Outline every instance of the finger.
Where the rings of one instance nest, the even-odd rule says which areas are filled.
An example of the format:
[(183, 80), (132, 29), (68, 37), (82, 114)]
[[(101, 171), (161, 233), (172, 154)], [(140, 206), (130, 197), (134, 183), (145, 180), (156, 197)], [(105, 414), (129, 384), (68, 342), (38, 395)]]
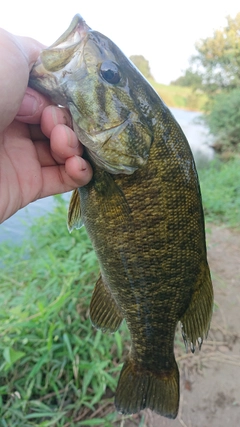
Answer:
[(65, 125), (61, 124), (55, 126), (52, 131), (50, 140), (51, 142), (51, 147), (52, 155), (56, 161), (60, 164), (65, 163), (66, 159), (72, 156), (76, 155), (81, 156), (83, 153), (83, 146), (79, 142), (76, 135), (72, 129)]
[(30, 137), (31, 139), (34, 143), (39, 140), (44, 141), (48, 141), (49, 143), (49, 140), (42, 132), (39, 126), (40, 125), (29, 125), (28, 130), (29, 128)]
[(41, 128), (44, 134), (49, 138), (54, 127), (58, 124), (63, 124), (68, 126), (71, 127), (72, 121), (69, 113), (65, 108), (61, 108), (56, 106), (50, 105), (43, 110), (41, 121)]
[(30, 37), (20, 36), (13, 36), (15, 39), (15, 43), (18, 48), (22, 53), (23, 54), (28, 65), (29, 70), (30, 72), (32, 68), (38, 57), (40, 53), (46, 46), (34, 39)]
[[(91, 180), (92, 176), (92, 169), (89, 163), (83, 159), (79, 157), (75, 157), (67, 160), (65, 167), (62, 165), (42, 168), (43, 189), (39, 197), (41, 198), (46, 197), (50, 195), (62, 193), (66, 192), (85, 185)], [(71, 175), (68, 174), (69, 170)]]
[(51, 104), (50, 100), (31, 88), (27, 87), (25, 94), (20, 107), (16, 116), (16, 119), (19, 121), (31, 124), (39, 124), (41, 119), (42, 114), (45, 108)]
[(51, 146), (49, 139), (43, 135), (41, 135), (41, 132), (37, 126), (30, 126), (30, 131), (38, 156), (39, 161), (42, 166), (46, 166), (60, 164), (64, 164), (67, 159), (73, 156), (82, 156), (83, 152), (83, 146), (79, 142), (74, 132), (68, 127), (64, 125), (57, 125), (53, 130), (51, 136)]
[(65, 170), (68, 175), (73, 181), (77, 183), (79, 187), (83, 186), (89, 183), (89, 182), (92, 178), (93, 174), (92, 168), (88, 161), (87, 161), (81, 157), (77, 156), (74, 156), (67, 159), (65, 165)]
[(47, 138), (47, 140), (39, 140), (34, 143), (34, 145), (36, 149), (39, 162), (42, 167), (52, 166), (57, 165), (57, 163), (54, 159), (51, 152), (50, 147), (50, 142)]

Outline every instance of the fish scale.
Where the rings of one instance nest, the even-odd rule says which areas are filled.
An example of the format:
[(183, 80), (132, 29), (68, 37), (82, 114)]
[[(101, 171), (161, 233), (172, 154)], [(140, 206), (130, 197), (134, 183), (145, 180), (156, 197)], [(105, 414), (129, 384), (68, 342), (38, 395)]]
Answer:
[(92, 165), (93, 177), (90, 183), (74, 192), (69, 206), (68, 225), (70, 231), (84, 224), (91, 240), (99, 261), (101, 274), (94, 289), (90, 306), (90, 317), (94, 326), (105, 331), (115, 332), (125, 318), (131, 337), (131, 348), (122, 368), (115, 396), (115, 404), (118, 411), (124, 414), (135, 413), (147, 407), (164, 416), (174, 419), (177, 415), (179, 402), (179, 373), (174, 354), (174, 337), (177, 324), (180, 320), (185, 344), (194, 353), (196, 342), (200, 348), (208, 332), (212, 313), (213, 291), (207, 259), (203, 211), (197, 173), (191, 150), (181, 129), (166, 106), (146, 80), (113, 42), (103, 35), (90, 29), (81, 17), (77, 15), (66, 32), (51, 46), (41, 54), (31, 73), (29, 82), (30, 86), (49, 96), (53, 102), (60, 103), (70, 109), (75, 131), (79, 139), (85, 146), (85, 157)]

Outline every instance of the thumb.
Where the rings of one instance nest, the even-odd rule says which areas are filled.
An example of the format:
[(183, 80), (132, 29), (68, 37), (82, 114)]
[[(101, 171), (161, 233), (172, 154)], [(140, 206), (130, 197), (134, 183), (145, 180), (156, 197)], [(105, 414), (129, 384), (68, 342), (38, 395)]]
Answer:
[(1, 111), (0, 124), (0, 129), (3, 129), (9, 125), (13, 120), (19, 109), (27, 87), (29, 77), (29, 73), (40, 52), (43, 47), (41, 44), (34, 40), (26, 37), (15, 36), (0, 28), (0, 37), (1, 41), (0, 48), (1, 65), (0, 70), (0, 81), (4, 82), (4, 85), (1, 85), (0, 110)]
[(26, 91), (23, 98), (22, 102), (15, 118), (19, 121), (30, 124), (39, 124), (41, 119), (42, 113), (46, 106), (50, 105), (52, 103), (46, 98), (40, 94), (32, 88), (27, 87)]

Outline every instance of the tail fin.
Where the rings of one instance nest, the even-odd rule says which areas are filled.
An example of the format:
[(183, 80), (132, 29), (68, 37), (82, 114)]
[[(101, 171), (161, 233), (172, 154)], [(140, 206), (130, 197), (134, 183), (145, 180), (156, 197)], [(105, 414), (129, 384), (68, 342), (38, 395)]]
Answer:
[(177, 365), (175, 361), (172, 370), (167, 372), (157, 373), (148, 371), (144, 371), (142, 367), (135, 364), (134, 361), (128, 358), (123, 367), (120, 376), (115, 397), (115, 404), (117, 411), (123, 414), (130, 414), (137, 413), (144, 408), (148, 408), (163, 416), (174, 419), (177, 416), (179, 403), (179, 373)]

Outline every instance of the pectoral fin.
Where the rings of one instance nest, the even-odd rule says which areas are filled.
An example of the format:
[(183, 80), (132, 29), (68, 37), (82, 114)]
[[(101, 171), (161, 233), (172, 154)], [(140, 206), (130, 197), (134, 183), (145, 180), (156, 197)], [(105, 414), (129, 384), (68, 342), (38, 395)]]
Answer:
[(97, 328), (103, 331), (107, 330), (111, 332), (115, 332), (119, 327), (123, 319), (122, 313), (110, 291), (103, 281), (102, 277), (101, 275), (95, 286), (92, 297), (90, 305), (90, 317), (93, 325)]
[(83, 225), (83, 223), (81, 219), (81, 215), (80, 198), (79, 190), (75, 189), (72, 194), (70, 201), (68, 213), (68, 221), (67, 223), (69, 232), (72, 232), (73, 229), (80, 229)]
[(102, 210), (106, 212), (106, 216), (110, 212), (111, 217), (120, 219), (124, 223), (131, 222), (131, 210), (126, 199), (124, 194), (120, 188), (115, 181), (112, 175), (105, 171), (98, 170), (95, 180), (94, 187), (99, 197), (101, 197)]

